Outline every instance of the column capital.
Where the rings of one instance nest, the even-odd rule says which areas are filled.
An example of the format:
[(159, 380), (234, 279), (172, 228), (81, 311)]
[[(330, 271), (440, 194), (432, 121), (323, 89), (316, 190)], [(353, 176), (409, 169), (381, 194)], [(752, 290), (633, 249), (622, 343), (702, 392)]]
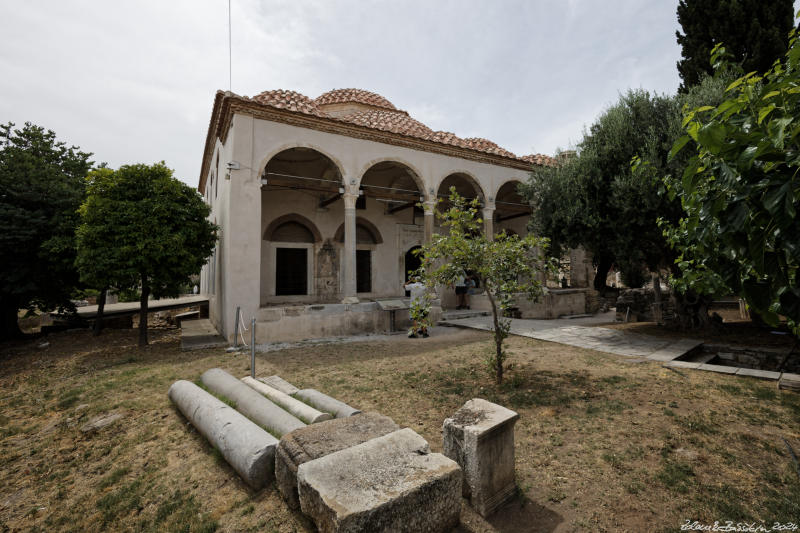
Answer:
[(433, 215), (437, 202), (436, 200), (424, 200), (423, 205), (424, 213), (427, 215)]
[(355, 193), (350, 192), (346, 191), (341, 195), (344, 201), (344, 205), (345, 209), (356, 209), (356, 202), (359, 196), (357, 192)]

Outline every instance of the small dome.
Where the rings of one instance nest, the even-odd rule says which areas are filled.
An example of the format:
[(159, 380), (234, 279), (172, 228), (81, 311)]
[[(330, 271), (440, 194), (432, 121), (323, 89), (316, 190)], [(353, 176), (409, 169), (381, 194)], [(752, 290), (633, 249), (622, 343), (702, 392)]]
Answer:
[(253, 97), (252, 100), (262, 104), (281, 109), (319, 116), (325, 116), (314, 101), (308, 97), (296, 91), (278, 89), (276, 90), (265, 91)]
[(392, 110), (396, 110), (395, 106), (384, 97), (372, 92), (360, 89), (349, 88), (347, 89), (337, 89), (329, 91), (317, 97), (314, 101), (319, 106), (330, 104), (345, 103), (357, 103)]

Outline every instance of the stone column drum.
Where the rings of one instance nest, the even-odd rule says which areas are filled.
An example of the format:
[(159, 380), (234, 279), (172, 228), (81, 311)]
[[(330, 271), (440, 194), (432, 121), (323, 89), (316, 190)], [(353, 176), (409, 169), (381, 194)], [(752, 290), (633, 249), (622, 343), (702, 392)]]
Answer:
[(465, 403), (452, 417), (445, 420), (443, 426), (443, 454), (460, 464), (464, 473), (463, 496), (469, 499), (472, 506), (482, 516), (487, 517), (515, 494), (515, 474), (514, 426), (519, 417), (518, 413), (482, 399), (472, 399)]

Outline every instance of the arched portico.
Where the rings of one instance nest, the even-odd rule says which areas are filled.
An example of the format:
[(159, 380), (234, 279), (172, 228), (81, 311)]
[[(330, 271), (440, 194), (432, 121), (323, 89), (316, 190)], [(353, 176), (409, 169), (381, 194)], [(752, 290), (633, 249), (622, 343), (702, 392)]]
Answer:
[(513, 179), (505, 182), (499, 187), (495, 195), (495, 207), (493, 215), (494, 228), (493, 229), (496, 234), (505, 229), (508, 233), (523, 235), (527, 235), (527, 225), (532, 211), (529, 204), (519, 191), (519, 186), (523, 184), (520, 180)]

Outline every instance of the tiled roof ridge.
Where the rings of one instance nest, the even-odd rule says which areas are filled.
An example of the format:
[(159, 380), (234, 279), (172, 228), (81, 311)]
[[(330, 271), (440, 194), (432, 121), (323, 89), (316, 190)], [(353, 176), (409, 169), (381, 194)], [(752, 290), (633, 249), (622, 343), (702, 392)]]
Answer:
[[(555, 158), (542, 154), (532, 154), (518, 156), (488, 139), (479, 137), (461, 138), (452, 132), (431, 130), (427, 125), (415, 119), (406, 111), (398, 109), (385, 98), (375, 93), (360, 89), (336, 89), (327, 92), (315, 99), (293, 90), (277, 89), (264, 91), (252, 97), (239, 97), (275, 108), (357, 125), (373, 129), (395, 133), (433, 142), (506, 157), (544, 166), (554, 166), (558, 163)], [(328, 104), (354, 102), (370, 106), (372, 109), (358, 111), (344, 116), (336, 117), (329, 115), (320, 107)]]

